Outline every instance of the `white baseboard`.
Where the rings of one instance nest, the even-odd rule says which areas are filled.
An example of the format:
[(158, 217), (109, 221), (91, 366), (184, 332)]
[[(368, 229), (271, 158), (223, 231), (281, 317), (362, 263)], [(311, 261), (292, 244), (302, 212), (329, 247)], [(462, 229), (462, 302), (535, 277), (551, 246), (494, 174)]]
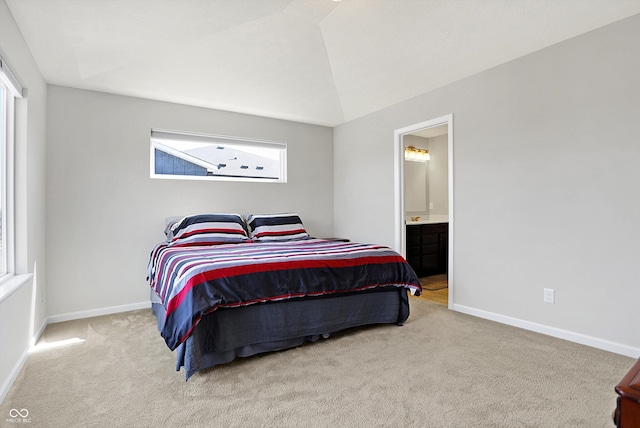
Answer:
[(50, 324), (79, 319), (88, 318), (116, 313), (125, 312), (134, 310), (150, 308), (151, 306), (150, 300), (138, 303), (123, 305), (95, 309), (68, 313), (51, 316), (48, 317), (47, 324)]
[(640, 349), (626, 345), (586, 335), (545, 325), (490, 312), (458, 304), (454, 304), (452, 309), (456, 311), (520, 328), (581, 344), (626, 356), (636, 358), (640, 358)]
[(0, 388), (0, 403), (2, 403), (6, 397), (11, 387), (22, 369), (28, 358), (30, 349), (31, 348), (27, 348), (23, 353), (14, 367), (10, 373), (8, 377)]
[(38, 340), (44, 331), (47, 325), (46, 319), (31, 340), (28, 347), (24, 351), (18, 360), (10, 373), (8, 377), (0, 388), (0, 403), (2, 403), (6, 397), (10, 389), (26, 362), (30, 353), (31, 348)]
[(55, 323), (110, 314), (135, 310), (149, 308), (151, 307), (151, 303), (148, 301), (133, 304), (123, 305), (70, 313), (51, 316), (46, 319), (31, 340), (28, 347), (24, 351), (10, 373), (10, 374), (0, 388), (0, 403), (3, 402), (11, 387), (28, 359), (31, 349), (37, 342), (43, 333), (47, 325)]
[(43, 322), (41, 326), (35, 334), (31, 341), (30, 346), (30, 348), (34, 346), (38, 341), (43, 333), (45, 329), (48, 324), (48, 319)]

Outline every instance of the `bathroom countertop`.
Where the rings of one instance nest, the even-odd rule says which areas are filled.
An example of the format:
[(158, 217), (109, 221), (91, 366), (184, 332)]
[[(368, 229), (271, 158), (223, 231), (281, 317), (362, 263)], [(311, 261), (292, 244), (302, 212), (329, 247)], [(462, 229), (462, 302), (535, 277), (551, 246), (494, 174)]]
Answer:
[(449, 223), (448, 215), (432, 215), (430, 216), (420, 216), (420, 219), (417, 221), (411, 221), (409, 216), (406, 218), (405, 223), (407, 225), (436, 224), (437, 223)]

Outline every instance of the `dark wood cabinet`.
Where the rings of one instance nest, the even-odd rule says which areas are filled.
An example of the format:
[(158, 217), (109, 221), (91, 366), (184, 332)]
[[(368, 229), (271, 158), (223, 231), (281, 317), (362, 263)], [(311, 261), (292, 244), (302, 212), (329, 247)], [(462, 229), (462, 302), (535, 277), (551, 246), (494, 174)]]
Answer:
[(437, 224), (406, 225), (406, 252), (407, 260), (416, 273), (419, 277), (447, 273), (448, 265), (448, 223), (435, 223)]
[(621, 428), (629, 428), (640, 427), (640, 358), (614, 389), (618, 394), (617, 403), (617, 407), (614, 412), (613, 417), (616, 427)]

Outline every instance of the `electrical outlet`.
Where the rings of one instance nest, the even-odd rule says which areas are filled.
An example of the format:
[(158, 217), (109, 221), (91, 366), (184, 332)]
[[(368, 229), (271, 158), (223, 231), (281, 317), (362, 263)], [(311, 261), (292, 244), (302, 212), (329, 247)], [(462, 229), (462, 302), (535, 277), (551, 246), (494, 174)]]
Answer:
[(434, 209), (434, 204), (435, 203), (431, 202), (429, 204), (429, 209), (432, 210)]
[(554, 303), (555, 299), (554, 293), (554, 289), (544, 288), (544, 302), (547, 303)]

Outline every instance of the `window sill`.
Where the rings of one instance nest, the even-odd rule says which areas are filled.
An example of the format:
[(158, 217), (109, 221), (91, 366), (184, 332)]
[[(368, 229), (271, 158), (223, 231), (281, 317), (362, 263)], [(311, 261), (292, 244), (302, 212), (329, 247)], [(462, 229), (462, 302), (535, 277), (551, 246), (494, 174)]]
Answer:
[(7, 275), (7, 277), (2, 279), (2, 282), (0, 282), (0, 303), (7, 299), (11, 294), (17, 290), (23, 285), (29, 281), (33, 276), (33, 274), (23, 274), (19, 275)]

